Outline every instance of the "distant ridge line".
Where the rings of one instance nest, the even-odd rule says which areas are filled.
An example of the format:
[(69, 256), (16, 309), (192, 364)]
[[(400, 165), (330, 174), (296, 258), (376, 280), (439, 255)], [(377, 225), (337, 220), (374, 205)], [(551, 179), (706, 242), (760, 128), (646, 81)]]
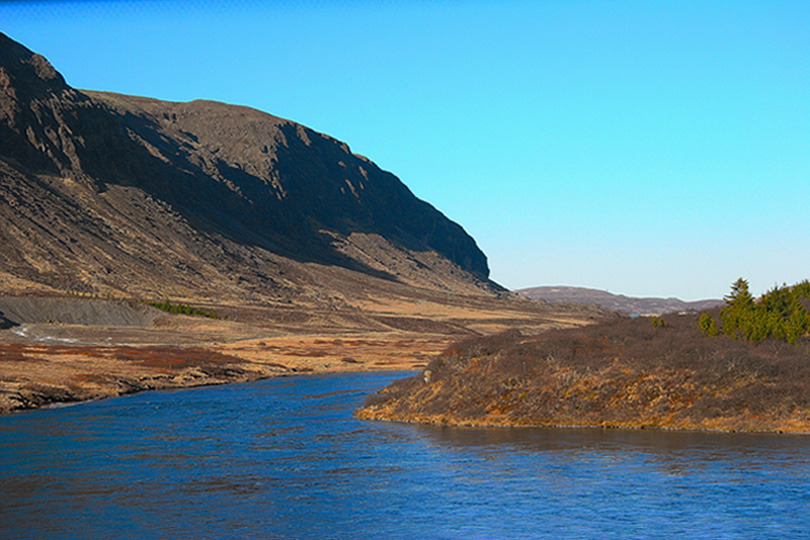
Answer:
[(666, 313), (686, 311), (700, 311), (724, 305), (721, 299), (709, 299), (694, 301), (684, 301), (674, 297), (665, 298), (651, 297), (640, 298), (611, 293), (605, 290), (568, 286), (540, 286), (515, 290), (517, 294), (528, 298), (550, 302), (596, 304), (620, 313), (644, 315), (660, 315)]

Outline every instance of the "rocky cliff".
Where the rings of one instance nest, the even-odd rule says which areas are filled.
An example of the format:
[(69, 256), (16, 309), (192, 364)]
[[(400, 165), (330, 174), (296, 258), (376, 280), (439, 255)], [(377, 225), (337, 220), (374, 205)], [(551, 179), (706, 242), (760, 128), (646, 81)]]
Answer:
[(290, 121), (252, 109), (206, 101), (178, 103), (71, 88), (47, 60), (0, 33), (0, 244), (0, 290), (18, 292), (22, 290), (222, 299), (288, 298), (364, 288), (363, 275), (379, 281), (438, 290), (489, 294), (500, 289), (488, 280), (487, 259), (467, 233), (430, 205), (416, 198), (402, 182), (364, 157), (352, 153), (346, 144)]

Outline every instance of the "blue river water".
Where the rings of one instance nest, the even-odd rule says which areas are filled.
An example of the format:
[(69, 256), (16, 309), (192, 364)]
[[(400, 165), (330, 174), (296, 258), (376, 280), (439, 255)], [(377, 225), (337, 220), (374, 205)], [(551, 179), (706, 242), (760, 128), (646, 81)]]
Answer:
[(274, 379), (255, 383), (151, 393), (0, 417), (0, 539), (581, 539), (785, 539), (810, 538), (810, 436), (584, 429), (448, 428), (356, 420), (351, 414), (366, 395), (404, 373), (368, 373)]

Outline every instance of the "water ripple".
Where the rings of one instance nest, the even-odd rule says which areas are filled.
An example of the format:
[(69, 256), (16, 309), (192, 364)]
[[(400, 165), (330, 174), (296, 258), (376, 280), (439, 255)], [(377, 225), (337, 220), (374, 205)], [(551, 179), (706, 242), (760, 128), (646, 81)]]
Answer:
[(4, 538), (129, 538), (419, 539), (648, 539), (798, 538), (810, 531), (810, 438), (798, 436), (579, 429), (470, 429), (359, 421), (350, 415), (366, 395), (402, 374), (374, 374), (286, 378), (247, 384), (145, 394), (0, 418), (0, 535)]

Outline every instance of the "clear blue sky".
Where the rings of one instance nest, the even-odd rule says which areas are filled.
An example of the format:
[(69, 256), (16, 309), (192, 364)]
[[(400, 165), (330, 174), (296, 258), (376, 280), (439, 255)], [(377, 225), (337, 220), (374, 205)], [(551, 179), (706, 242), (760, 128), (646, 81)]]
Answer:
[(493, 279), (510, 288), (557, 284), (593, 287), (636, 296), (676, 296), (687, 299), (723, 296), (737, 277), (746, 277), (757, 295), (774, 285), (810, 277), (810, 1), (430, 1), (426, 0), (269, 2), (227, 1), (166, 2), (145, 0), (134, 2), (0, 2), (0, 30), (50, 59), (72, 86), (182, 101), (203, 98), (251, 106), (330, 134), (398, 176), (416, 194), (462, 225), (488, 255)]

